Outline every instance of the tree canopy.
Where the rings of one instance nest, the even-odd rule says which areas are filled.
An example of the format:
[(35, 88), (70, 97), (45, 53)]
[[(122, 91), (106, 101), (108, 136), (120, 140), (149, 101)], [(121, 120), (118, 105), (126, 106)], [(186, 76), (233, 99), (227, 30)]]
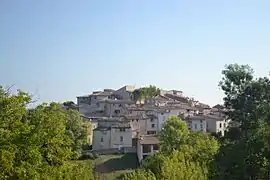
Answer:
[(136, 89), (133, 93), (133, 98), (135, 101), (139, 100), (143, 100), (147, 98), (152, 98), (160, 94), (160, 89), (153, 85), (148, 85), (150, 86), (143, 87), (139, 89)]
[(269, 124), (270, 116), (270, 82), (268, 77), (255, 78), (253, 69), (247, 65), (232, 64), (227, 66), (222, 73), (223, 77), (220, 85), (225, 94), (224, 103), (227, 112), (226, 114), (228, 119), (238, 123), (239, 126), (230, 128), (228, 133), (225, 137), (226, 141), (221, 147), (218, 154), (216, 155), (215, 164), (215, 172), (212, 179), (230, 179), (241, 180), (270, 179), (270, 175), (269, 171), (270, 167), (270, 146), (269, 142), (270, 128)]
[[(70, 160), (78, 158), (81, 144), (85, 138), (85, 130), (81, 125), (82, 121), (77, 111), (63, 109), (61, 105), (56, 103), (46, 104), (42, 104), (32, 109), (27, 108), (28, 103), (31, 102), (31, 98), (28, 94), (21, 91), (13, 95), (9, 94), (5, 89), (0, 88), (0, 179), (79, 179), (85, 170), (84, 167), (73, 163)], [(88, 175), (89, 179), (93, 178), (89, 169)]]

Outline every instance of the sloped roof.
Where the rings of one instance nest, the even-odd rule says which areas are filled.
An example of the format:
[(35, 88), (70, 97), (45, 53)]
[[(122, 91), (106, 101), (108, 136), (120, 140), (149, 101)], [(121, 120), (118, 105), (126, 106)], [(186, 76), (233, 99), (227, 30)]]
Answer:
[(190, 101), (185, 97), (181, 97), (183, 96), (176, 95), (165, 93), (164, 96), (171, 99), (182, 102), (187, 103)]
[(223, 108), (225, 107), (219, 104), (216, 105), (211, 108), (221, 109), (225, 109)]
[(143, 135), (142, 137), (141, 135), (139, 142), (140, 140), (140, 144), (150, 144), (148, 145), (153, 144), (159, 144), (160, 142), (157, 137), (156, 135)]

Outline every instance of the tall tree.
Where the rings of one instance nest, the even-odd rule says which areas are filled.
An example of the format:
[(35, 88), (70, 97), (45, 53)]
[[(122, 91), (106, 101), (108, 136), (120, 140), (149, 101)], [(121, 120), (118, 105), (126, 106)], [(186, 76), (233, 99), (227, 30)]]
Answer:
[(187, 142), (190, 132), (187, 127), (187, 124), (179, 118), (171, 116), (173, 117), (169, 117), (168, 121), (165, 124), (163, 128), (159, 134), (159, 138), (161, 142), (161, 149), (163, 153), (168, 154), (172, 153), (173, 151), (178, 149), (184, 144)]
[(269, 78), (265, 77), (256, 79), (253, 76), (253, 71), (248, 65), (242, 65), (232, 64), (227, 66), (223, 72), (223, 78), (220, 84), (225, 94), (224, 100), (227, 111), (227, 118), (239, 123), (239, 127), (229, 129), (229, 133), (230, 135), (228, 141), (221, 147), (219, 152), (216, 157), (216, 173), (213, 179), (237, 179), (245, 180), (266, 179), (270, 178), (266, 169), (269, 168), (269, 158), (270, 150), (269, 141), (265, 139), (269, 137), (270, 101), (270, 83)]

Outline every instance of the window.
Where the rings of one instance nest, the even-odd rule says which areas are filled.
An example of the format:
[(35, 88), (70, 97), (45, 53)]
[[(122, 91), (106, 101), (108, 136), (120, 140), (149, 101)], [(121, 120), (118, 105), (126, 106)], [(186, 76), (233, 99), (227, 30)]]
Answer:
[(164, 113), (161, 113), (162, 116)]
[(194, 124), (194, 129), (197, 129), (197, 124)]
[(203, 123), (202, 119), (201, 121), (200, 119), (200, 123)]
[(222, 123), (220, 123), (220, 128), (222, 128)]
[(103, 138), (101, 136), (101, 142), (103, 142)]
[(123, 142), (123, 136), (120, 136), (120, 141)]
[(200, 124), (201, 129), (203, 129), (203, 124)]
[(135, 120), (138, 122), (138, 119)]
[(151, 124), (151, 127), (154, 128), (155, 128), (155, 124)]
[(158, 144), (154, 144), (153, 146), (153, 150), (158, 150), (159, 148)]
[(151, 145), (147, 144), (143, 144), (143, 153), (150, 153), (151, 151)]
[(120, 105), (119, 103), (119, 107), (122, 107), (121, 103)]
[(155, 121), (153, 120), (155, 119), (151, 118), (151, 122)]
[(125, 128), (120, 128), (120, 132), (125, 132)]

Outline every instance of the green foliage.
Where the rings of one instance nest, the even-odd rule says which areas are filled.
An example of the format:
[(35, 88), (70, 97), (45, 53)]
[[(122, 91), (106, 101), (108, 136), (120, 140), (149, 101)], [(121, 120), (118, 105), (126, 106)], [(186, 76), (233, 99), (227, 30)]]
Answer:
[(134, 172), (131, 172), (124, 174), (122, 178), (120, 179), (125, 180), (156, 180), (156, 178), (154, 174), (150, 171), (146, 171), (142, 169), (139, 169)]
[(72, 109), (77, 110), (76, 104), (72, 101), (67, 101), (62, 103), (66, 109)]
[[(60, 104), (55, 103), (47, 104), (42, 104), (33, 109), (27, 109), (27, 105), (31, 100), (30, 95), (19, 90), (17, 94), (11, 95), (0, 87), (0, 179), (64, 179), (74, 179), (75, 175), (78, 178), (80, 173), (85, 172), (84, 167), (72, 164), (70, 160), (77, 157), (79, 153), (79, 147), (85, 137), (84, 130), (81, 125), (80, 117), (75, 111), (63, 109)], [(89, 178), (91, 175), (91, 171), (89, 171)]]
[(193, 156), (193, 153), (188, 151), (190, 150), (184, 148), (178, 151), (174, 151), (173, 153), (168, 160), (164, 162), (164, 166), (162, 168), (161, 175), (162, 179), (179, 180), (196, 180), (198, 179), (203, 180), (207, 180), (208, 178), (208, 167), (206, 163), (200, 163), (200, 161), (196, 161)]
[(269, 137), (270, 133), (269, 129), (270, 109), (270, 82), (268, 77), (254, 79), (253, 74), (253, 70), (248, 66), (233, 64), (228, 66), (223, 72), (224, 76), (220, 84), (225, 94), (224, 100), (226, 109), (228, 110), (226, 114), (229, 119), (239, 124), (239, 127), (231, 128), (225, 137), (227, 140), (221, 147), (215, 159), (215, 167), (212, 179), (234, 179), (245, 180), (266, 179), (270, 179), (269, 171), (270, 165), (270, 150)]
[(147, 98), (152, 98), (160, 94), (160, 89), (153, 85), (152, 85), (138, 89), (135, 90), (132, 94), (133, 94), (133, 98), (135, 101), (139, 100), (143, 100)]
[(139, 176), (146, 176), (146, 172), (150, 172), (154, 174), (156, 179), (163, 180), (188, 180), (186, 179), (195, 180), (207, 180), (208, 178), (214, 157), (218, 150), (219, 146), (217, 141), (213, 137), (200, 133), (195, 133), (189, 131), (185, 122), (180, 119), (176, 117), (170, 117), (159, 134), (160, 139), (161, 143), (161, 147), (159, 152), (147, 157), (143, 162), (142, 169), (143, 167), (143, 171), (137, 172), (132, 172), (130, 176), (135, 179)]
[(87, 143), (87, 134), (89, 134), (88, 130), (90, 130), (91, 126), (92, 125), (88, 122), (84, 122), (77, 110), (68, 109), (66, 113), (66, 120), (67, 118), (66, 125), (66, 130), (67, 130), (69, 135), (72, 140), (72, 151), (74, 152), (73, 157), (75, 159), (79, 157), (82, 145)]
[(70, 106), (74, 106), (76, 104), (72, 101), (67, 101), (63, 102), (63, 105), (69, 107)]
[(166, 162), (169, 161), (169, 156), (162, 153), (156, 153), (152, 155), (147, 157), (143, 162), (143, 168), (152, 172), (156, 175), (158, 179), (161, 179), (162, 175), (161, 173), (163, 169)]
[(185, 144), (188, 138), (188, 136), (190, 133), (190, 132), (187, 127), (187, 124), (183, 121), (176, 117), (169, 117), (169, 118), (165, 125), (164, 126), (163, 130), (159, 133), (159, 138), (161, 142), (161, 149), (164, 153), (168, 154), (180, 148), (181, 146), (181, 145)]

